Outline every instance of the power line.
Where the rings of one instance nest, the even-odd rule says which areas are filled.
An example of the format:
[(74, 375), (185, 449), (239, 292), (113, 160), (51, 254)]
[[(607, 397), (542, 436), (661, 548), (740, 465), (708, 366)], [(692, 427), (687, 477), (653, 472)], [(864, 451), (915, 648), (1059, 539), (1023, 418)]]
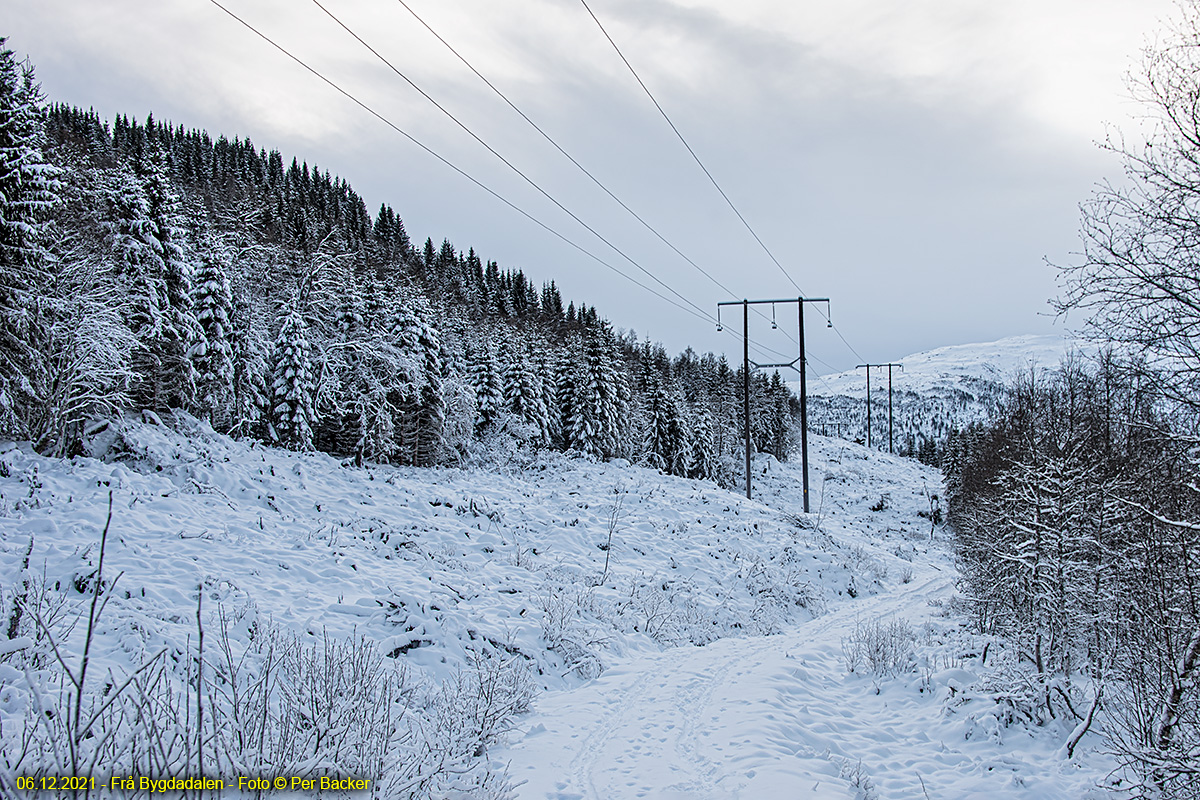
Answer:
[(809, 359), (810, 359), (819, 363), (828, 369), (832, 372), (836, 372), (835, 368), (829, 364), (825, 361), (814, 355), (809, 355)]
[(613, 192), (590, 171), (568, 152), (552, 137), (523, 111), (423, 19), (403, 0), (397, 0), (411, 15), (498, 96), (548, 142), (612, 199), (661, 241), (717, 286), (728, 293), (733, 294), (731, 290), (684, 253)]
[[(694, 315), (711, 322), (712, 318), (700, 307), (644, 267), (566, 207), (485, 141), (452, 113), (395, 66), (318, 0), (311, 1), (340, 27), (480, 144), (560, 209), (629, 262), (692, 308)], [(427, 24), (402, 0), (398, 0), (400, 4), (524, 119), (586, 175), (627, 211), (684, 259), (720, 287), (730, 291), (664, 237), (654, 228), (622, 201), (538, 126)], [(754, 342), (755, 349), (762, 353), (784, 354)], [(661, 294), (653, 292), (661, 298)], [(635, 281), (640, 286), (647, 287)]]
[(395, 124), (319, 71), (277, 43), (264, 33), (233, 12), (217, 0), (208, 0), (214, 5), (283, 54), (336, 91), (446, 166), (538, 226), (603, 266), (668, 303), (711, 324), (712, 318), (703, 312), (684, 306), (634, 278), (549, 226), (475, 178)]
[[(560, 153), (614, 201), (675, 253), (719, 288), (731, 296), (735, 293), (681, 250), (618, 196), (592, 172), (583, 165), (519, 107), (501, 90), (419, 15), (411, 7), (405, 0), (396, 0), (404, 9), (516, 113)], [(796, 339), (784, 330), (784, 335), (795, 344)], [(755, 307), (754, 312), (766, 320), (766, 315)]]
[(859, 354), (857, 350), (848, 342), (841, 332), (839, 328), (830, 322), (829, 327), (832, 327), (845, 346), (859, 359), (864, 362), (867, 360)]
[[(208, 1), (282, 54), (391, 129), (404, 137), (419, 148), (508, 207), (581, 253), (667, 303), (710, 324), (714, 319), (680, 295), (691, 307), (684, 306), (631, 276), (534, 216), (474, 177), (397, 125), (321, 72), (297, 56), (217, 0)], [(760, 352), (770, 352), (780, 356), (784, 354), (756, 343), (751, 343)], [(630, 259), (640, 269), (646, 271)]]
[(430, 102), (464, 131), (547, 199), (627, 261), (685, 303), (707, 318), (704, 310), (640, 264), (569, 209), (520, 169), (495, 149), (375, 49), (318, 0), (311, 1), (334, 21), (340, 27), (374, 55), (379, 60)]
[[(766, 254), (802, 296), (803, 290), (764, 242), (729, 197), (674, 123), (629, 61), (585, 0), (579, 0), (620, 58), (680, 141), (732, 210)], [(832, 324), (827, 315), (822, 314), (834, 329), (838, 336), (851, 352), (861, 360), (865, 360), (847, 340), (838, 328)]]
[(692, 157), (742, 223), (764, 251), (801, 295), (803, 291), (759, 236), (729, 197), (702, 161), (649, 89), (595, 14), (585, 0), (579, 0), (618, 55)]

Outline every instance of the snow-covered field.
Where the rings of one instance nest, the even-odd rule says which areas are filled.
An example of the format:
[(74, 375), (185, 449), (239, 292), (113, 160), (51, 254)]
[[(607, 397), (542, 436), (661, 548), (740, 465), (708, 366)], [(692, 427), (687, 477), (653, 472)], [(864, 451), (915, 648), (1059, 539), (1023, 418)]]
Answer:
[[(1095, 347), (1081, 340), (1053, 335), (1024, 335), (1009, 337), (992, 342), (946, 346), (909, 355), (896, 362), (902, 367), (893, 370), (893, 391), (910, 391), (922, 395), (933, 395), (978, 382), (1006, 383), (1032, 367), (1053, 368), (1071, 351), (1093, 352)], [(809, 390), (814, 395), (823, 396), (839, 395), (862, 399), (866, 391), (865, 370), (858, 369), (824, 377)], [(887, 392), (887, 370), (874, 370), (872, 376), (872, 395), (878, 390)]]
[[(1095, 347), (1082, 340), (1054, 335), (1028, 335), (1011, 337), (992, 342), (947, 346), (902, 357), (891, 371), (893, 444), (898, 452), (919, 446), (923, 439), (941, 443), (950, 431), (994, 415), (1004, 396), (1006, 386), (1032, 368), (1042, 370), (1055, 368), (1069, 353), (1094, 354)], [(865, 413), (866, 371), (862, 368), (823, 377), (809, 383), (809, 420), (814, 430), (852, 440), (868, 438)], [(871, 368), (872, 441), (879, 448), (887, 449), (889, 417), (888, 369)]]
[[(405, 729), (379, 763), (398, 775), (387, 790), (384, 775), (372, 776), (380, 796), (501, 797), (505, 770), (519, 798), (854, 798), (1089, 798), (1110, 768), (1093, 733), (1069, 761), (1060, 750), (1071, 727), (1031, 730), (1018, 724), (998, 669), (1011, 661), (997, 645), (983, 665), (983, 641), (965, 630), (951, 611), (955, 572), (942, 533), (926, 517), (940, 477), (928, 468), (837, 440), (813, 437), (812, 514), (801, 514), (799, 464), (756, 460), (755, 499), (618, 462), (599, 464), (551, 454), (522, 458), (487, 471), (344, 466), (324, 455), (277, 451), (232, 441), (182, 416), (167, 426), (132, 422), (96, 434), (95, 458), (49, 461), (14, 443), (0, 451), (0, 592), (5, 627), (18, 594), (38, 600), (45, 626), (24, 615), (17, 638), (0, 647), (0, 724), (10, 776), (28, 774), (15, 744), (41, 705), (63, 695), (43, 634), (53, 633), (68, 667), (78, 668), (86, 640), (86, 623), (111, 491), (113, 506), (102, 577), (110, 595), (90, 645), (89, 687), (103, 698), (145, 662), (168, 658), (186, 678), (201, 626), (207, 633), (202, 686), (210, 686), (209, 715), (227, 698), (232, 664), (267, 664), (263, 642), (282, 635), (301, 648), (356, 641), (376, 653), (378, 668), (402, 667)], [(258, 758), (259, 771), (346, 772), (346, 764), (316, 748), (302, 764)], [(103, 779), (117, 768), (100, 761), (94, 772)], [(230, 742), (213, 730), (209, 749)], [(243, 749), (231, 765), (253, 762)]]

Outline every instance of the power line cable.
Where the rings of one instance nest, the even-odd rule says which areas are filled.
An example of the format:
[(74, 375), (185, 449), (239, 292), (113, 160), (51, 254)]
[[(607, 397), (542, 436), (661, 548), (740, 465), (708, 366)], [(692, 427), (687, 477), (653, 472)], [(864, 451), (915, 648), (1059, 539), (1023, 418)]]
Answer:
[[(641, 282), (551, 227), (486, 185), (404, 130), (315, 68), (276, 42), (269, 36), (216, 0), (208, 0), (214, 5), (275, 49), (391, 129), (446, 166), (525, 218), (586, 256), (667, 303), (710, 324), (714, 318), (689, 303), (692, 308), (683, 305)], [(753, 341), (753, 346), (761, 352), (765, 349)], [(764, 348), (772, 353), (781, 354), (769, 348)]]
[(846, 339), (838, 327), (831, 325), (840, 339), (851, 352), (864, 363), (868, 360), (863, 358), (858, 352)]
[(825, 361), (814, 355), (812, 355), (810, 350), (808, 358), (819, 363), (831, 371), (831, 373), (835, 373), (836, 369), (831, 365)]
[[(579, 0), (620, 58), (680, 141), (732, 210), (766, 254), (798, 292), (803, 296), (803, 290), (765, 243), (732, 201), (703, 162), (658, 101), (585, 0)], [(862, 358), (837, 327), (832, 324), (828, 315), (817, 309), (835, 331), (841, 340), (856, 357)]]
[(634, 278), (549, 226), (475, 178), (395, 124), (319, 71), (279, 44), (217, 0), (208, 0), (214, 5), (283, 54), (336, 91), (452, 170), (524, 217), (580, 252), (638, 286), (674, 306), (709, 323), (713, 318), (688, 301), (692, 308), (684, 306)]
[[(720, 289), (732, 296), (734, 292), (682, 251), (633, 209), (563, 147), (519, 107), (501, 90), (420, 16), (412, 8), (405, 0), (396, 1), (420, 24), (486, 85), (490, 89), (563, 156), (635, 219), (668, 247)], [(764, 312), (754, 308), (754, 312), (766, 320)], [(785, 331), (785, 335), (795, 344), (797, 340)]]
[(802, 296), (804, 292), (759, 236), (729, 197), (690, 145), (618, 46), (585, 0), (579, 0), (582, 4), (633, 76), (695, 161), (742, 223), (768, 256)]
[(509, 160), (490, 145), (444, 106), (430, 95), (374, 48), (318, 0), (311, 0), (325, 14), (398, 76), (424, 97), (463, 130), (542, 195), (628, 262), (685, 303), (698, 311), (708, 319), (712, 319), (705, 311), (639, 263), (569, 209)]

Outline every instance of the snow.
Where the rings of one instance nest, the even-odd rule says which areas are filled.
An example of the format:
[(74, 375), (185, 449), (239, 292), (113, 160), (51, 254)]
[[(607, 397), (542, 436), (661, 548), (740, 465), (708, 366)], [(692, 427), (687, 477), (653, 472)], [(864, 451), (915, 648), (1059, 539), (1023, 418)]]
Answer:
[[(1098, 754), (1068, 762), (1056, 751), (1066, 733), (1002, 728), (985, 693), (966, 699), (978, 676), (959, 624), (944, 612), (954, 588), (954, 567), (942, 541), (931, 546), (911, 524), (929, 492), (937, 492), (936, 477), (921, 466), (836, 440), (814, 437), (815, 461), (824, 468), (824, 486), (813, 489), (825, 505), (826, 527), (843, 552), (855, 552), (877, 573), (896, 569), (899, 552), (911, 557), (908, 583), (884, 580), (885, 589), (876, 594), (843, 599), (827, 613), (774, 636), (723, 639), (703, 647), (685, 647), (629, 657), (583, 688), (546, 693), (497, 759), (507, 761), (522, 800), (598, 800), (602, 798), (905, 798), (1102, 797), (1096, 786), (1108, 769)], [(920, 631), (914, 668), (890, 677), (850, 673), (846, 666), (846, 641), (864, 620), (903, 620)], [(799, 465), (776, 465), (761, 491), (770, 505), (796, 506), (793, 491)], [(878, 513), (869, 510), (885, 494), (889, 507)], [(962, 698), (959, 712), (949, 710), (954, 697)], [(979, 734), (991, 722), (990, 736)]]
[[(1057, 335), (1024, 335), (1010, 337), (992, 342), (947, 346), (906, 356), (897, 361), (903, 368), (893, 370), (892, 383), (894, 392), (910, 391), (927, 396), (958, 387), (981, 383), (1002, 384), (1031, 367), (1054, 368), (1070, 351), (1081, 350), (1090, 351), (1095, 348), (1080, 340)], [(844, 396), (863, 399), (866, 392), (865, 370), (858, 369), (822, 377), (809, 391), (815, 396)], [(872, 395), (879, 389), (886, 394), (887, 370), (874, 369), (872, 373)]]
[[(899, 452), (919, 453), (921, 445), (940, 447), (950, 432), (993, 416), (1004, 399), (1007, 385), (1031, 369), (1052, 369), (1071, 353), (1094, 354), (1097, 347), (1083, 340), (1051, 335), (1028, 335), (1005, 338), (994, 342), (947, 346), (901, 358), (891, 372), (891, 392), (889, 397), (887, 368), (871, 368), (871, 415), (873, 430), (868, 430), (865, 413), (866, 371), (859, 369), (817, 378), (809, 383), (809, 422), (813, 430), (853, 440), (870, 440), (880, 448), (887, 447), (891, 428), (891, 445)], [(936, 452), (928, 452), (926, 460), (936, 464)]]
[[(939, 488), (939, 475), (925, 466), (834, 439), (812, 436), (812, 514), (800, 514), (799, 464), (755, 459), (754, 499), (617, 461), (603, 463), (542, 453), (490, 471), (347, 466), (323, 454), (286, 452), (232, 440), (181, 414), (162, 426), (124, 421), (95, 434), (94, 456), (51, 461), (16, 443), (0, 447), (0, 586), (11, 590), (32, 575), (69, 607), (84, 612), (111, 491), (114, 511), (103, 568), (107, 579), (122, 574), (92, 647), (93, 676), (121, 676), (164, 647), (183, 653), (194, 644), (198, 586), (211, 631), (219, 610), (280, 627), (309, 641), (363, 637), (430, 687), (449, 685), (483, 652), (523, 666), (538, 695), (531, 712), (516, 717), (506, 745), (493, 745), (480, 757), (515, 781), (518, 798), (755, 798), (1090, 797), (1111, 766), (1091, 733), (1070, 762), (1059, 751), (1069, 731), (1004, 725), (1002, 709), (987, 690), (979, 643), (952, 611), (955, 574), (944, 533), (920, 515)], [(892, 669), (870, 670), (847, 655), (871, 625), (895, 621), (901, 651)], [(0, 669), (0, 718), (7, 734), (23, 719), (22, 673)], [(66, 652), (80, 654), (82, 625), (67, 634)], [(236, 646), (249, 646), (250, 624), (232, 629)]]

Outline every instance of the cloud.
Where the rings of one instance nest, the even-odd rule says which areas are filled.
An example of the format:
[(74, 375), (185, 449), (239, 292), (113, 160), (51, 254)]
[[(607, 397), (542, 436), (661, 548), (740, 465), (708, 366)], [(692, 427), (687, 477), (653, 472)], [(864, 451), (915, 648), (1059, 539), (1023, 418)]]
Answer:
[[(1130, 114), (1122, 77), (1169, 0), (1008, 0), (1002, 4), (951, 0), (739, 0), (588, 0), (593, 9), (731, 197), (807, 292), (835, 297), (835, 317), (866, 358), (891, 359), (923, 347), (1042, 330), (1050, 322), (1037, 316), (1055, 286), (1042, 257), (1062, 261), (1075, 244), (1076, 205), (1105, 170), (1117, 170), (1092, 147), (1106, 120), (1119, 123)], [(206, 0), (144, 1), (0, 0), (17, 51), (31, 54), (50, 98), (143, 117), (147, 112), (216, 134), (241, 135), (332, 170), (349, 180), (374, 207), (384, 199), (399, 209), (415, 239), (448, 237), (543, 281), (554, 278), (570, 297), (597, 305), (621, 326), (648, 330), (673, 349), (729, 346), (707, 326), (618, 279), (452, 173), (248, 32)], [(404, 0), (626, 201), (740, 296), (772, 296), (795, 291), (717, 196), (577, 0)], [(647, 233), (549, 147), (393, 0), (320, 0), (388, 59), (617, 245), (707, 310), (728, 297)], [(507, 170), (310, 3), (293, 0), (220, 0), (393, 121), (506, 195), (631, 274), (639, 274)], [(814, 333), (814, 345), (840, 367), (857, 357)]]

